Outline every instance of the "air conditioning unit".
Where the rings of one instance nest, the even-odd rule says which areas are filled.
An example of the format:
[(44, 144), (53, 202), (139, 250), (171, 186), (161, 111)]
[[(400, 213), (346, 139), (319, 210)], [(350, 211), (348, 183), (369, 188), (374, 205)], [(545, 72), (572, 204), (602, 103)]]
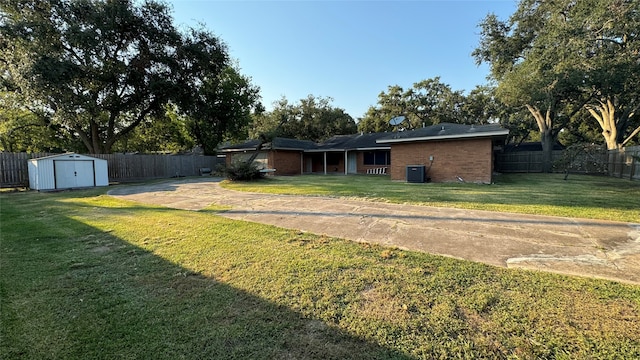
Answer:
[(425, 165), (408, 165), (406, 168), (406, 181), (409, 183), (424, 183), (425, 181)]

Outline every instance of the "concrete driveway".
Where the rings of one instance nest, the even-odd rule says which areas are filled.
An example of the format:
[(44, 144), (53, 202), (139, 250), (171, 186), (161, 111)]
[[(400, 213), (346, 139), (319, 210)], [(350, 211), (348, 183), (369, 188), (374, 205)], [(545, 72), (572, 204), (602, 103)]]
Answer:
[(218, 183), (221, 179), (207, 178), (189, 178), (146, 185), (120, 186), (109, 191), (109, 195), (148, 204), (154, 204), (183, 210), (200, 210), (211, 204), (231, 206), (231, 210), (219, 214), (224, 217), (273, 225), (362, 242), (367, 242), (475, 261), (508, 268), (524, 268), (590, 277), (603, 278), (640, 285), (640, 224), (581, 219), (468, 210), (375, 202), (355, 199), (261, 194), (238, 192), (221, 188)]

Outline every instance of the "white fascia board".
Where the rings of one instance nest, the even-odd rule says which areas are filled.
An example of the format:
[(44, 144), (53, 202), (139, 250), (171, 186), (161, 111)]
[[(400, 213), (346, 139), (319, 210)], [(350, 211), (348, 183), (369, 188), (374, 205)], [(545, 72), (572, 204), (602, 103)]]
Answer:
[(305, 152), (335, 152), (356, 151), (361, 151), (382, 150), (391, 150), (390, 146), (381, 146), (377, 147), (358, 148), (340, 149), (319, 149), (305, 150)]
[(352, 150), (359, 151), (364, 151), (381, 150), (389, 150), (392, 148), (389, 146), (381, 146), (377, 147), (373, 147), (361, 148), (356, 148)]
[(305, 151), (304, 149), (300, 148), (288, 148), (276, 147), (271, 150), (278, 150), (295, 151)]
[(347, 150), (343, 149), (312, 149), (310, 150), (303, 150), (306, 152), (321, 152), (319, 153), (326, 152), (343, 152)]
[(382, 139), (375, 141), (378, 143), (389, 143), (412, 142), (420, 141), (443, 140), (453, 139), (478, 138), (487, 137), (508, 135), (510, 130), (503, 130), (501, 131), (488, 132), (459, 134), (455, 135), (454, 134), (448, 135), (437, 136), (415, 137), (410, 138), (390, 139)]
[(256, 150), (255, 146), (254, 148), (247, 148), (229, 149), (225, 149), (219, 150), (222, 152), (237, 152), (250, 151), (254, 151)]

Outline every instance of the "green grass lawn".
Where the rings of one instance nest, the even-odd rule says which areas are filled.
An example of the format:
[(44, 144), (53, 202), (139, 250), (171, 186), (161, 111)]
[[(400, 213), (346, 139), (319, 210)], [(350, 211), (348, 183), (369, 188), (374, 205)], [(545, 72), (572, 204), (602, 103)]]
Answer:
[(435, 206), (572, 217), (599, 219), (640, 223), (640, 182), (600, 176), (572, 175), (565, 181), (562, 174), (503, 174), (495, 177), (495, 184), (488, 185), (461, 183), (437, 183), (413, 184), (389, 180), (388, 176), (362, 175), (336, 176), (311, 175), (283, 177), (271, 177), (255, 182), (224, 182), (222, 186), (229, 189), (244, 191), (289, 194), (359, 197), (380, 201), (399, 203), (411, 203)]
[(215, 208), (196, 212), (146, 206), (109, 197), (101, 189), (55, 193), (24, 193), (0, 194), (0, 359), (203, 359), (317, 359), (516, 358), (631, 359), (640, 357), (640, 287), (612, 282), (501, 268), (465, 261), (350, 242), (219, 217)]

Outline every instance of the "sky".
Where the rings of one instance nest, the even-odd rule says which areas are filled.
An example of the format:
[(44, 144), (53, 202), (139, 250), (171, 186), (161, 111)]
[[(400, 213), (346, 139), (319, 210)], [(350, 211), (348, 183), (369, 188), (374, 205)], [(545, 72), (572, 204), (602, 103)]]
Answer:
[(485, 64), (478, 66), (470, 53), (478, 46), (480, 38), (478, 25), (488, 13), (494, 13), (501, 19), (507, 19), (517, 8), (517, 0), (486, 1), (480, 0), (416, 1), (261, 1), (172, 0), (168, 2), (173, 9), (174, 23), (184, 29), (202, 24), (227, 44), (230, 56), (237, 62), (242, 74), (251, 77), (252, 83), (261, 89), (262, 103), (270, 111), (273, 103), (284, 96), (291, 104), (310, 95), (333, 98), (332, 106), (342, 108), (356, 120), (364, 115), (369, 107), (376, 105), (378, 95), (390, 86), (398, 85), (406, 89), (419, 81), (439, 76), (441, 81), (455, 90), (470, 91), (478, 85), (486, 84), (489, 67)]

